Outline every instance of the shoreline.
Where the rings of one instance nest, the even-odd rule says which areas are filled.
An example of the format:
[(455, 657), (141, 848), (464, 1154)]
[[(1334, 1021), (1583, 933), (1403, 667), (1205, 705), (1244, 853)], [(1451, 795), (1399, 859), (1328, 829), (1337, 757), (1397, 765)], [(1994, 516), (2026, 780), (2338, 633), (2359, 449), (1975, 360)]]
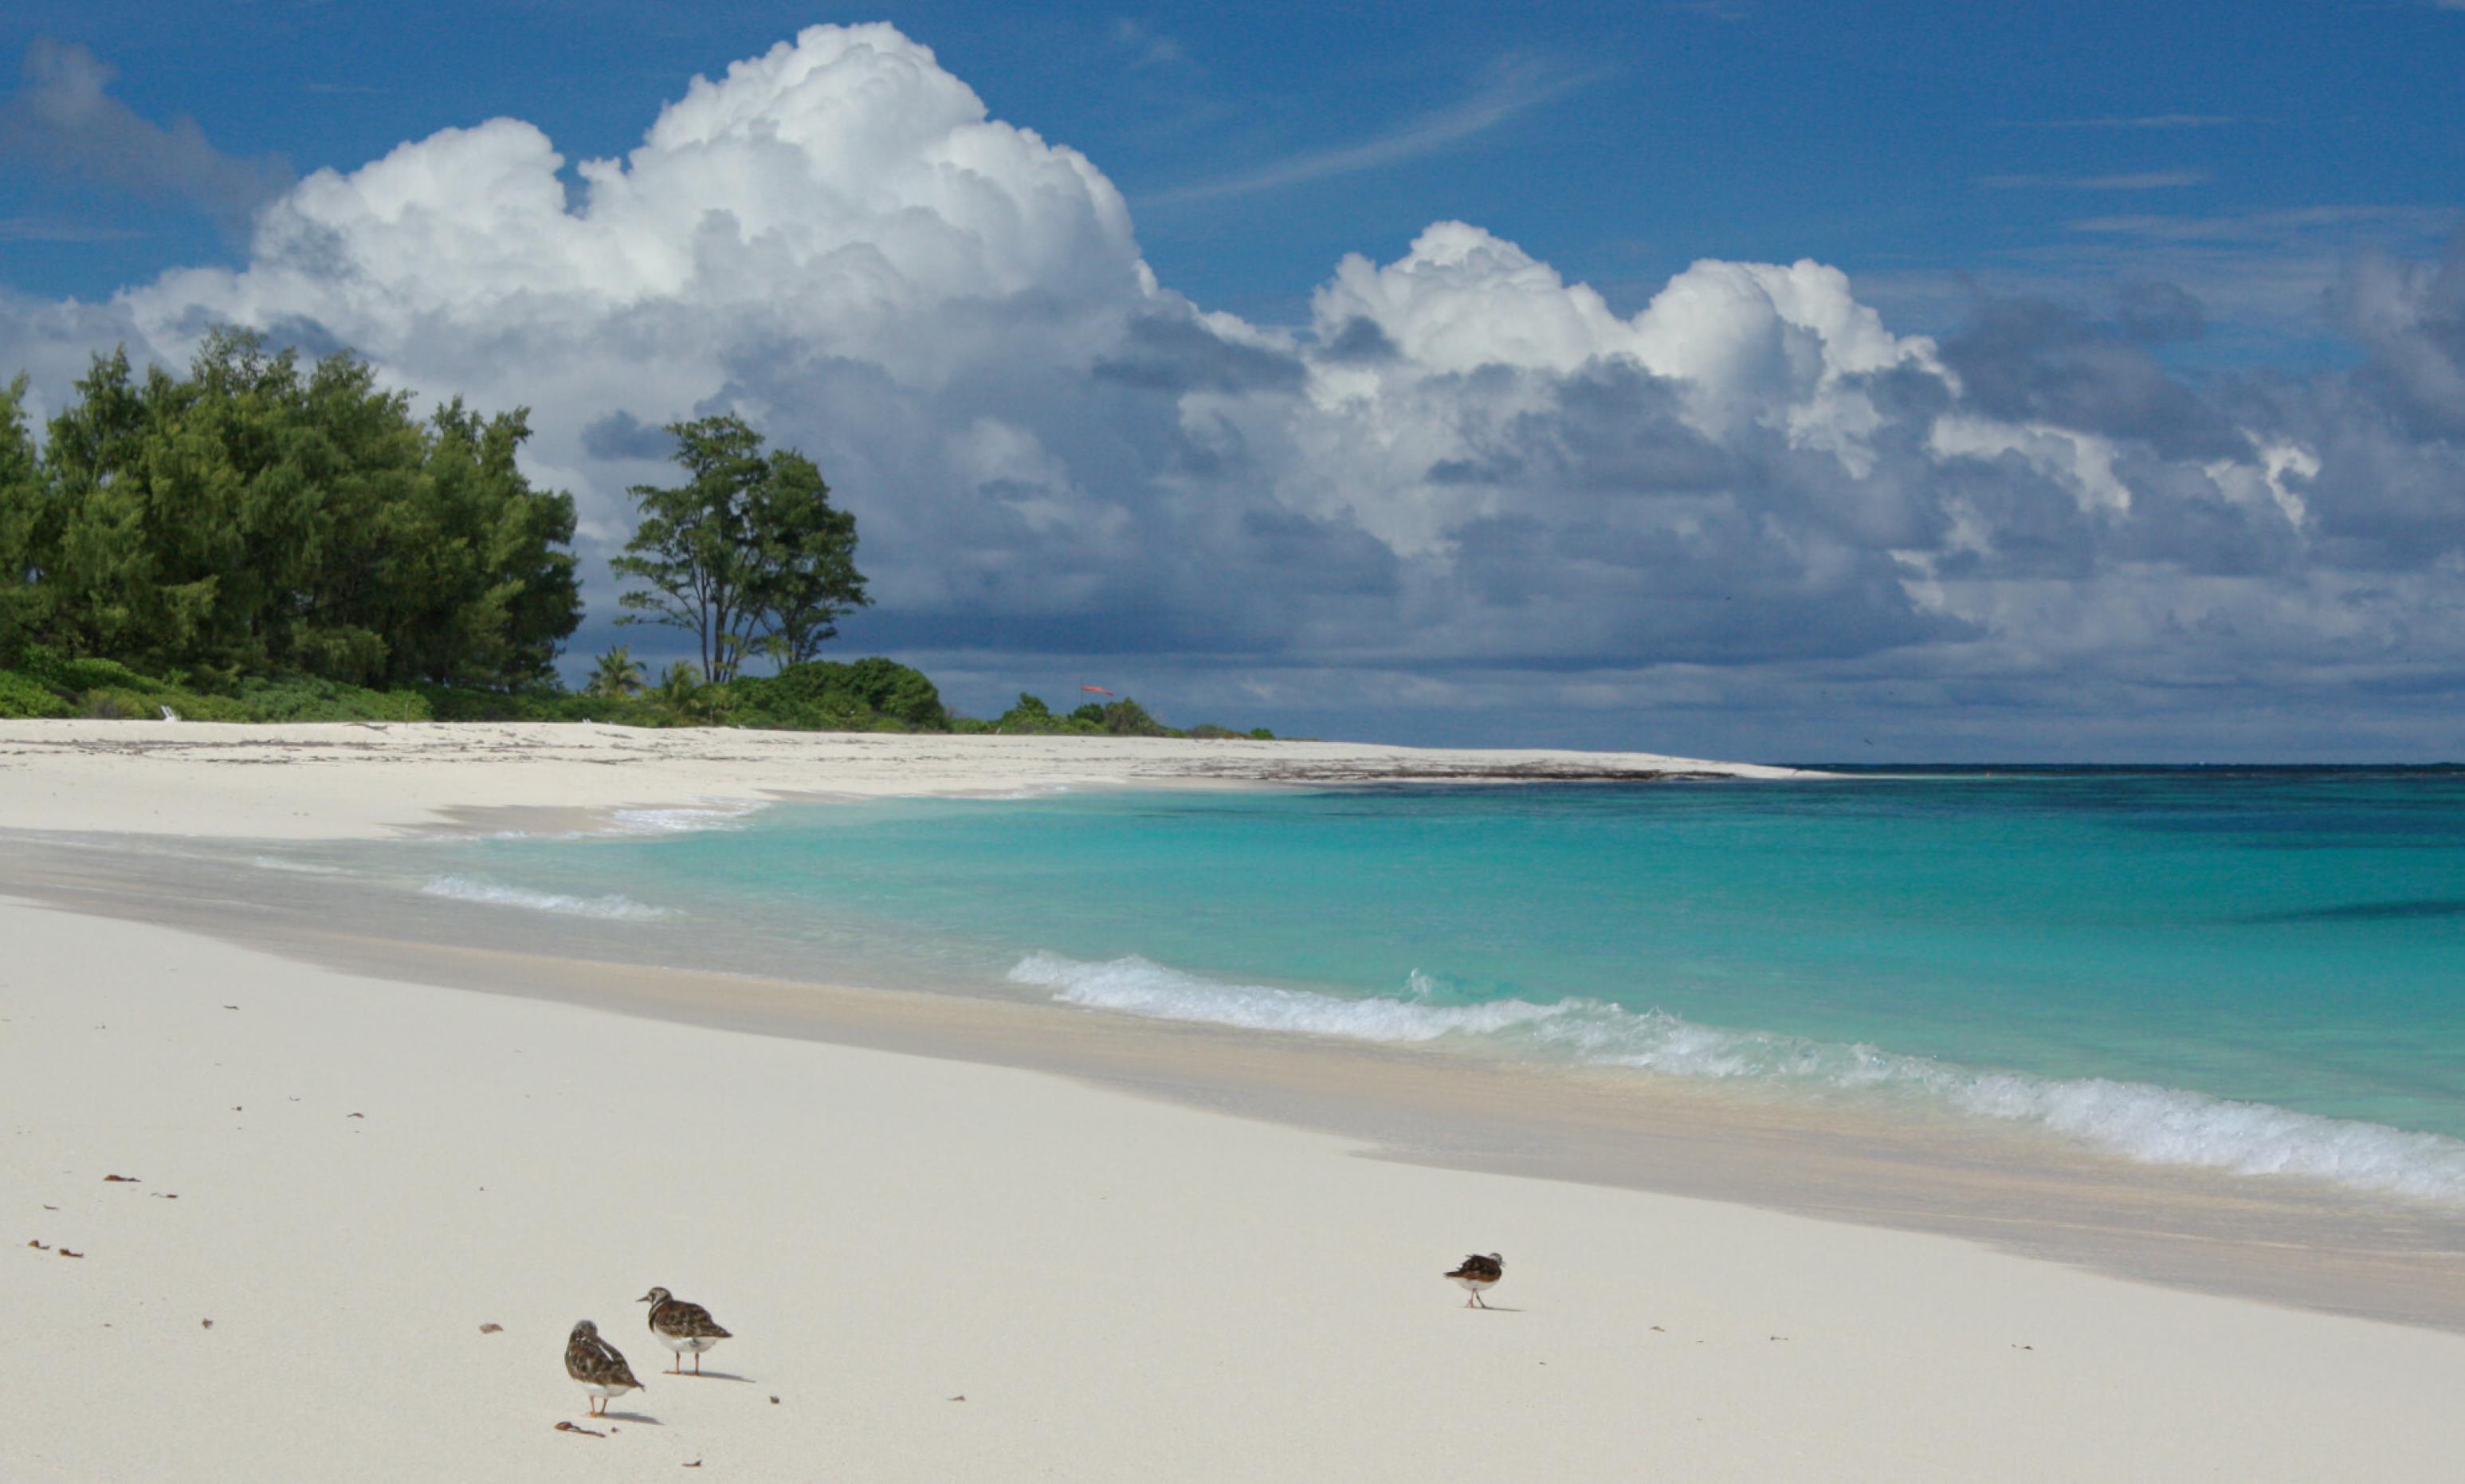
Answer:
[(666, 966), (590, 956), (585, 923), (517, 922), (452, 898), (388, 906), (350, 883), (273, 873), (237, 879), (205, 860), (129, 856), (123, 840), (49, 847), (24, 835), (0, 866), (0, 893), (86, 916), (167, 927), (351, 975), (552, 1003), (666, 1023), (1064, 1076), (1101, 1089), (1353, 1141), (1388, 1161), (1706, 1200), (1861, 1227), (1958, 1237), (2028, 1258), (2200, 1293), (2465, 1334), (2465, 1211), (2314, 1183), (2135, 1163), (2024, 1128), (1899, 1117), (1827, 1101), (1617, 1070), (1509, 1062), (1432, 1049), (1167, 1020), (1053, 1003), (785, 979), (736, 970)]

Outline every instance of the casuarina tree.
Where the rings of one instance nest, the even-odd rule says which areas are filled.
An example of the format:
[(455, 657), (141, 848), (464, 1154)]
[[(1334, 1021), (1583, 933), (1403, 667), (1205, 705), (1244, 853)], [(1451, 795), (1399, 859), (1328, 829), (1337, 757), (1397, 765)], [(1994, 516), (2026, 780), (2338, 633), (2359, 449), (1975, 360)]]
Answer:
[(835, 632), (837, 617), (870, 601), (854, 560), (856, 538), (855, 516), (831, 505), (829, 488), (812, 461), (793, 449), (767, 451), (763, 437), (737, 416), (726, 415), (668, 424), (687, 482), (675, 487), (633, 486), (641, 520), (624, 553), (611, 562), (616, 573), (637, 585), (621, 594), (622, 622), (670, 625), (695, 634), (702, 675), (715, 683), (732, 679), (749, 654), (766, 654), (783, 668), (811, 659)]
[(567, 495), (531, 487), (517, 459), (529, 430), (522, 410), (485, 417), (450, 399), (421, 420), (405, 393), (382, 388), (368, 364), (341, 352), (308, 365), (252, 333), (225, 329), (208, 335), (185, 378), (158, 365), (139, 373), (123, 352), (96, 359), (71, 403), (51, 419), (38, 460), (24, 428), (21, 382), (0, 391), (0, 656), (31, 645), (223, 685), (250, 676), (300, 675), (381, 688), (416, 683), (504, 689), (542, 682), (581, 614), (570, 543), (576, 515)]

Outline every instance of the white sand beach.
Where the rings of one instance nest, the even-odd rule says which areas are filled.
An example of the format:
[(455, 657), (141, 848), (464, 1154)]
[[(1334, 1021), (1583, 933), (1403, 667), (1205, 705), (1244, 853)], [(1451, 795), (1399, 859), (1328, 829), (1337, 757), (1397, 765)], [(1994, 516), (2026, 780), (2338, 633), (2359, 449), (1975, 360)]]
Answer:
[[(1372, 1144), (1031, 1071), (677, 1023), (476, 989), (451, 972), (375, 978), (177, 929), (0, 901), (0, 1080), (18, 1355), (0, 1458), (7, 1478), (836, 1478), (2450, 1479), (2465, 1452), (2465, 1336), (2128, 1281), (1958, 1240), (1639, 1190), (1371, 1159)], [(1274, 778), (1239, 748), (1323, 768), (1392, 766), (1403, 749), (618, 732), (611, 728), (210, 728), (128, 722), (0, 725), (0, 828), (306, 837), (424, 828), (514, 806), (578, 811), (811, 794)], [(655, 1283), (705, 1305), (731, 1330), (698, 1379), (670, 1377), (633, 1299)], [(593, 1318), (648, 1384), (593, 1423), (560, 1361), (567, 1328)], [(1471, 1251), (1502, 1252), (1507, 1274), (1481, 1314), (1437, 1275)]]

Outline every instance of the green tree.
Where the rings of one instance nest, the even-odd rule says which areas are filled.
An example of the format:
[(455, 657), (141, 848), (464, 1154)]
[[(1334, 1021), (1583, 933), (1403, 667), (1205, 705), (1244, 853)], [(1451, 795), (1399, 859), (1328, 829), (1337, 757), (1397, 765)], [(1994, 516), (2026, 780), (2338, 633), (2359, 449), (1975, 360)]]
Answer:
[(632, 658), (629, 646), (612, 646), (597, 657), (586, 693), (590, 695), (617, 698), (639, 694), (643, 688), (645, 667), (641, 662)]
[(0, 388), (0, 665), (14, 659), (41, 627), (40, 610), (46, 594), (40, 584), (44, 555), (56, 540), (44, 529), (54, 511), (43, 482), (39, 461), (22, 410), (28, 380), (22, 375)]
[(747, 653), (768, 653), (782, 670), (813, 658), (842, 614), (870, 601), (854, 560), (856, 536), (854, 515), (834, 508), (818, 469), (795, 449), (766, 453), (764, 439), (740, 418), (726, 415), (669, 425), (687, 481), (677, 487), (641, 485), (631, 489), (642, 516), (624, 554), (611, 561), (616, 573), (640, 585), (621, 594), (622, 622), (658, 622), (695, 634), (705, 677), (720, 684), (734, 677)]
[(110, 656), (147, 674), (184, 676), (227, 688), (249, 675), (293, 674), (380, 688), (417, 683), (504, 688), (542, 682), (580, 615), (570, 498), (531, 488), (515, 458), (529, 431), (522, 410), (485, 419), (452, 401), (424, 424), (411, 413), (408, 393), (381, 390), (367, 364), (342, 353), (308, 367), (252, 334), (225, 329), (210, 335), (184, 378), (157, 365), (138, 376), (123, 351), (95, 359), (72, 404), (52, 420), (33, 489), (11, 478), (10, 437), (0, 431), (0, 560), (15, 589), (0, 597), (0, 640), (47, 645), (71, 657)]

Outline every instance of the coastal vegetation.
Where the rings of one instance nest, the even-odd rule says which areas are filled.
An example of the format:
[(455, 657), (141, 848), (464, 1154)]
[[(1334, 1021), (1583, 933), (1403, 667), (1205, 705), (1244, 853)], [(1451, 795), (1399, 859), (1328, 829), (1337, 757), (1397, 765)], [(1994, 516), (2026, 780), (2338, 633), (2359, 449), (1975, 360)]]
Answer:
[(420, 418), (406, 392), (382, 388), (370, 365), (345, 351), (309, 363), (250, 332), (214, 331), (183, 375), (100, 355), (37, 439), (26, 414), (26, 379), (0, 386), (0, 719), (87, 717), (245, 721), (586, 720), (620, 724), (1063, 735), (1268, 737), (1211, 725), (1174, 730), (1126, 696), (1057, 714), (1033, 695), (990, 721), (954, 715), (922, 673), (882, 656), (836, 662), (818, 657), (841, 616), (871, 602), (855, 559), (855, 517), (833, 506), (818, 466), (730, 415), (669, 424), (684, 482), (633, 487), (640, 522), (611, 568), (627, 583), (618, 622), (669, 626), (692, 636), (700, 659), (675, 661), (656, 676), (623, 644), (598, 655), (580, 692), (566, 689), (555, 662), (584, 616), (569, 495), (533, 487), (517, 461), (530, 432), (523, 409), (485, 416), (453, 398)]

